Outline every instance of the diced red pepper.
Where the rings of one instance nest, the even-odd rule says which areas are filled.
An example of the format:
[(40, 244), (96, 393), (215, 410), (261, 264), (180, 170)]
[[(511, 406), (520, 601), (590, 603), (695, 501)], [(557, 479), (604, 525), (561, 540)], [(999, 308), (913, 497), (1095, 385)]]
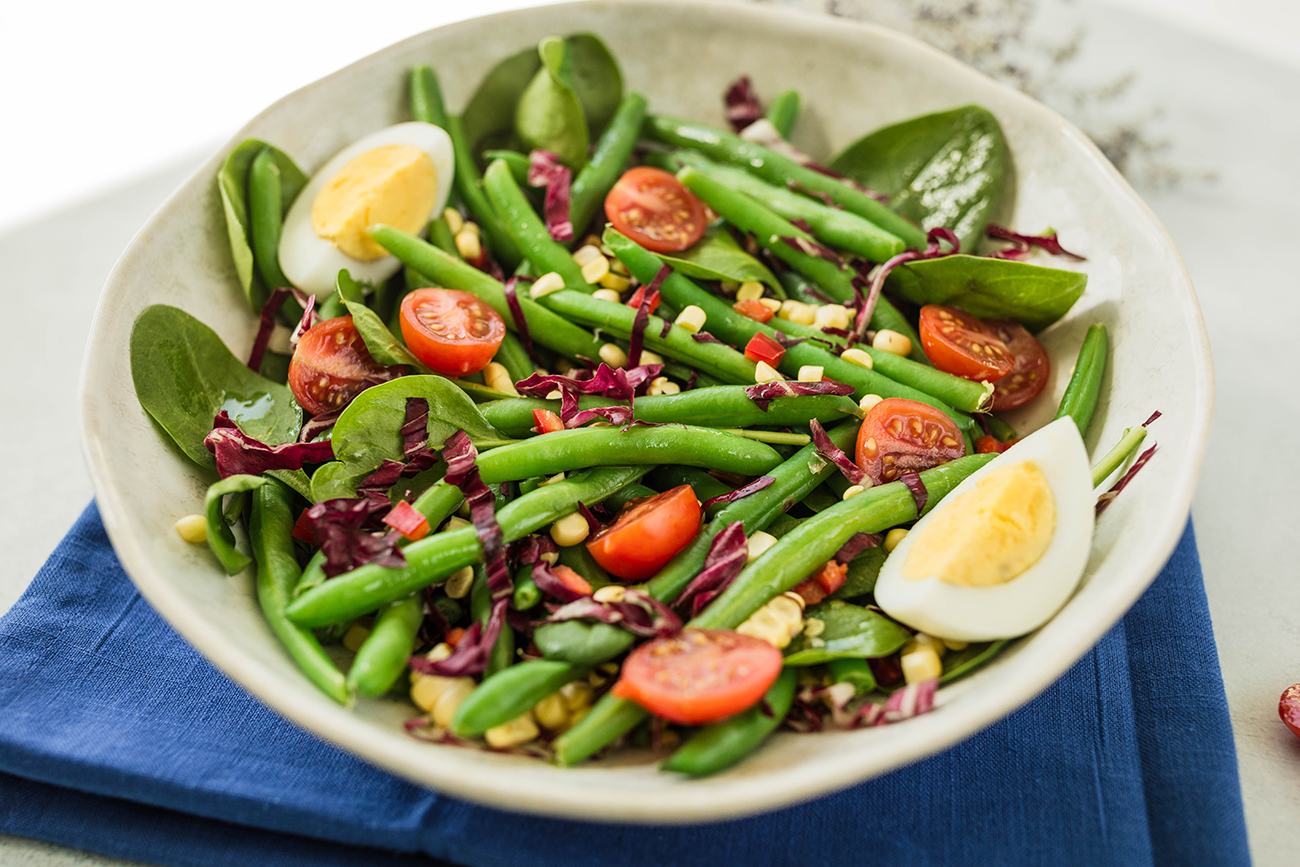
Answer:
[(383, 519), (383, 523), (397, 530), (408, 540), (416, 541), (429, 534), (430, 528), (427, 518), (403, 499), (393, 507)]
[(756, 299), (744, 299), (733, 304), (733, 309), (739, 313), (761, 323), (765, 324), (771, 320), (775, 315), (771, 308)]
[(1000, 454), (1004, 452), (1018, 441), (1018, 438), (1003, 442), (990, 435), (985, 435), (977, 439), (975, 443), (976, 453), (983, 454)]
[(843, 586), (847, 579), (847, 565), (831, 560), (822, 566), (818, 571), (795, 586), (794, 592), (801, 596), (807, 605), (814, 605), (820, 602)]
[(744, 350), (744, 355), (754, 363), (765, 362), (774, 368), (778, 365), (786, 350), (777, 341), (763, 333), (759, 332), (753, 335)]
[(467, 631), (462, 627), (454, 627), (448, 631), (444, 639), (447, 644), (454, 649)]
[[(635, 310), (639, 309), (644, 299), (646, 286), (640, 285), (625, 304)], [(661, 298), (657, 290), (651, 298), (649, 306), (649, 313), (653, 314), (659, 306)]]
[(879, 686), (888, 686), (902, 679), (903, 675), (899, 654), (893, 654), (889, 656), (866, 659)]
[(588, 581), (574, 570), (567, 566), (561, 564), (552, 567), (552, 571), (570, 590), (583, 595), (588, 595), (592, 593), (593, 589)]
[(536, 409), (533, 411), (534, 421), (534, 429), (537, 433), (543, 434), (565, 430), (564, 423), (557, 414), (549, 410), (543, 409)]
[(299, 516), (294, 526), (291, 534), (293, 538), (313, 546), (317, 544), (314, 531), (307, 516), (308, 509), (304, 508), (302, 512)]

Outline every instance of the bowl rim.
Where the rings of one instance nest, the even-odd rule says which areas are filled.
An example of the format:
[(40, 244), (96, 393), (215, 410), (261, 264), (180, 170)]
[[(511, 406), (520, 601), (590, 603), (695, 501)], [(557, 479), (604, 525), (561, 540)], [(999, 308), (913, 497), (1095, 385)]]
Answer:
[[(401, 40), (284, 96), (259, 113), (224, 144), (159, 207), (131, 241), (107, 279), (97, 305), (79, 379), (77, 401), (83, 451), (104, 526), (125, 571), (151, 606), (208, 660), (277, 713), (314, 734), (386, 770), (456, 797), (490, 806), (546, 816), (607, 822), (692, 824), (753, 815), (830, 794), (951, 747), (1027, 703), (1067, 671), (1118, 622), (1159, 573), (1181, 538), (1208, 443), (1214, 398), (1214, 378), (1208, 334), (1191, 278), (1172, 238), (1148, 206), (1081, 129), (1036, 100), (994, 80), (920, 40), (879, 25), (755, 4), (690, 0), (581, 0), (513, 10), (451, 23)], [(106, 468), (112, 453), (90, 420), (94, 398), (87, 385), (95, 360), (119, 351), (100, 327), (112, 292), (143, 236), (183, 205), (182, 195), (199, 181), (206, 183), (221, 166), (227, 153), (263, 118), (295, 98), (382, 55), (428, 37), (428, 33), (483, 26), (483, 22), (530, 16), (540, 9), (618, 9), (627, 15), (639, 8), (694, 10), (703, 5), (724, 9), (770, 27), (794, 26), (811, 36), (850, 29), (867, 39), (917, 52), (952, 75), (991, 85), (1020, 110), (1056, 127), (1093, 162), (1114, 193), (1135, 206), (1174, 266), (1169, 280), (1180, 292), (1195, 365), (1194, 403), (1189, 409), (1187, 469), (1166, 492), (1164, 518), (1153, 529), (1145, 556), (1121, 564), (1122, 577), (1098, 603), (1103, 610), (1084, 627), (1038, 635), (1054, 664), (1020, 658), (1007, 659), (999, 690), (962, 694), (962, 715), (926, 714), (896, 728), (889, 756), (847, 754), (831, 749), (762, 775), (762, 786), (745, 777), (712, 785), (705, 779), (673, 787), (671, 798), (648, 798), (637, 788), (591, 785), (596, 769), (566, 769), (580, 787), (523, 787), (507, 765), (482, 774), (485, 764), (456, 755), (467, 751), (443, 749), (440, 759), (413, 770), (405, 753), (389, 740), (366, 737), (374, 723), (321, 697), (315, 707), (284, 691), (276, 675), (225, 637), (217, 626), (191, 617), (183, 596), (173, 588), (129, 529), (127, 510), (111, 484)]]

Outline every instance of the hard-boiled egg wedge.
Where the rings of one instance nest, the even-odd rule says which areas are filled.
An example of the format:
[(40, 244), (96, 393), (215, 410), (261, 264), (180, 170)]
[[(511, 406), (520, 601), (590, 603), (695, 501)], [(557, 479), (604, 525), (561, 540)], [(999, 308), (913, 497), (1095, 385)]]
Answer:
[(281, 269), (294, 285), (312, 294), (327, 294), (333, 290), (337, 273), (346, 268), (357, 281), (380, 283), (397, 271), (401, 264), (368, 236), (365, 228), (378, 222), (414, 234), (422, 233), (431, 219), (443, 211), (450, 193), (453, 177), (453, 150), (449, 136), (442, 128), (423, 122), (407, 122), (383, 129), (364, 137), (336, 154), (315, 174), (292, 205), (284, 221), (278, 254)]
[(884, 562), (874, 591), (877, 604), (890, 616), (930, 636), (959, 641), (987, 641), (1020, 636), (1041, 626), (1057, 612), (1077, 587), (1089, 555), (1094, 522), (1094, 496), (1087, 453), (1074, 421), (1066, 416), (1027, 437), (969, 477), (911, 530)]

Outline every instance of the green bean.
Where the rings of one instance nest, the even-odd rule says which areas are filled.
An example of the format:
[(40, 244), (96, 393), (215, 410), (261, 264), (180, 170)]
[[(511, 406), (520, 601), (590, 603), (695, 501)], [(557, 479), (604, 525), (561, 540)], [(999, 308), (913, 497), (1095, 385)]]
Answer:
[(747, 475), (760, 475), (780, 463), (780, 456), (767, 445), (705, 427), (664, 426), (660, 427), (633, 427), (625, 431), (616, 427), (589, 427), (555, 432), (502, 446), (479, 455), (478, 464), (483, 482), (490, 484), (593, 467), (644, 465), (676, 463), (700, 466)]
[(941, 685), (966, 675), (985, 664), (1000, 653), (1010, 641), (998, 640), (981, 647), (973, 645), (964, 650), (950, 655), (943, 660), (943, 672), (938, 680)]
[[(818, 305), (826, 303), (826, 299), (820, 293), (816, 286), (803, 275), (796, 271), (790, 270), (785, 270), (776, 275), (789, 297), (809, 303)], [(821, 339), (828, 342), (841, 339), (835, 338), (831, 335), (824, 334)]]
[(507, 331), (499, 348), (492, 360), (504, 365), (512, 380), (516, 382), (526, 378), (536, 372), (536, 366), (528, 354), (519, 338), (512, 332)]
[[(724, 592), (687, 625), (691, 627), (733, 629), (777, 595), (795, 586), (819, 564), (829, 560), (855, 532), (879, 532), (918, 517), (912, 494), (900, 481), (877, 486), (809, 518), (782, 538), (764, 554), (744, 569)], [(568, 766), (582, 761), (635, 726), (647, 713), (633, 702), (607, 693), (579, 723), (554, 742), (557, 763)], [(929, 493), (928, 511), (966, 477), (996, 456), (976, 455), (963, 458), (919, 474)]]
[(639, 483), (631, 483), (608, 497), (605, 501), (605, 505), (611, 512), (616, 513), (626, 506), (632, 499), (642, 499), (655, 496), (658, 491)]
[(425, 517), (431, 528), (435, 529), (454, 513), (463, 501), (463, 496), (457, 487), (440, 479), (422, 493), (410, 504)]
[(801, 98), (799, 92), (793, 89), (787, 89), (773, 98), (769, 105), (765, 116), (781, 136), (788, 140), (790, 137), (801, 110)]
[(460, 116), (450, 116), (446, 129), (452, 141), (455, 165), (455, 189), (481, 229), (490, 253), (507, 273), (513, 271), (522, 261), (523, 255), (505, 227), (503, 220), (487, 197), (482, 185), (482, 180), (465, 136)]
[(532, 565), (528, 564), (519, 568), (516, 572), (514, 578), (514, 589), (512, 597), (512, 607), (520, 611), (528, 611), (540, 603), (542, 596), (541, 592), (531, 577)]
[[(734, 348), (717, 343), (696, 342), (684, 328), (671, 327), (662, 337), (665, 321), (656, 316), (649, 316), (643, 334), (644, 346), (653, 351), (684, 362), (726, 382), (754, 384), (756, 364)], [(538, 301), (542, 306), (571, 320), (625, 338), (630, 338), (637, 311), (627, 305), (598, 299), (582, 292), (565, 289), (544, 296)]]
[(517, 183), (522, 187), (527, 184), (527, 179), (531, 166), (531, 160), (527, 155), (513, 150), (494, 149), (485, 151), (482, 156), (484, 160), (489, 163), (499, 159), (506, 162)]
[[(848, 362), (821, 348), (806, 342), (787, 348), (779, 366), (788, 373), (796, 373), (802, 365), (822, 366), (828, 378), (854, 385), (856, 399), (871, 394), (912, 399), (934, 406), (949, 415), (963, 430), (972, 427), (974, 423), (970, 416), (960, 413), (947, 403), (919, 390), (897, 382), (874, 370)], [(706, 330), (720, 339), (737, 345), (745, 343), (755, 334), (760, 332), (774, 338), (775, 330), (735, 311), (726, 302), (674, 271), (665, 279), (660, 288), (661, 293), (680, 306), (696, 305), (706, 312)], [(611, 228), (604, 233), (605, 242), (638, 280), (652, 279), (663, 263), (657, 256)]]
[[(502, 284), (486, 274), (418, 238), (387, 226), (376, 225), (367, 229), (372, 237), (407, 266), (447, 287), (471, 292), (498, 312), (511, 330), (518, 330), (505, 296)], [(598, 359), (602, 343), (590, 333), (541, 306), (521, 292), (518, 299), (533, 341), (570, 358), (579, 359)]]
[(1100, 487), (1110, 475), (1120, 468), (1126, 460), (1135, 453), (1147, 434), (1145, 426), (1139, 426), (1126, 429), (1121, 439), (1092, 469), (1092, 480), (1094, 488)]
[(641, 94), (628, 93), (622, 99), (615, 114), (602, 134), (590, 159), (574, 179), (571, 189), (570, 220), (576, 234), (585, 231), (628, 161), (638, 138), (646, 111), (646, 100)]
[(808, 223), (816, 239), (825, 244), (859, 254), (877, 262), (883, 262), (903, 251), (905, 246), (902, 240), (856, 214), (831, 207), (786, 188), (775, 187), (742, 169), (718, 164), (695, 152), (685, 151), (678, 157), (682, 162), (708, 177), (756, 200), (786, 220), (800, 219)]
[(453, 624), (457, 623), (464, 616), (464, 612), (463, 608), (459, 602), (444, 595), (436, 596), (433, 604), (436, 609), (448, 623)]
[(853, 685), (858, 695), (869, 693), (876, 689), (877, 683), (873, 671), (865, 659), (835, 659), (827, 663), (827, 668), (833, 682), (846, 682)]
[(1079, 352), (1075, 367), (1054, 420), (1069, 416), (1074, 420), (1082, 436), (1086, 437), (1089, 426), (1098, 401), (1106, 365), (1108, 346), (1107, 330), (1103, 324), (1097, 323), (1089, 327)]
[(493, 206), (501, 216), (503, 225), (515, 243), (540, 274), (557, 272), (569, 288), (591, 291), (578, 265), (565, 247), (555, 241), (519, 186), (509, 168), (503, 161), (498, 160), (490, 164), (484, 174), (484, 189)]
[(1000, 418), (991, 414), (988, 414), (982, 417), (982, 421), (987, 424), (989, 432), (1000, 442), (1004, 443), (1017, 438), (1018, 435), (1015, 429)]
[(296, 597), (322, 583), (327, 579), (323, 569), (326, 559), (324, 550), (317, 550), (309, 560), (293, 589), (292, 595)]
[(445, 108), (439, 82), (433, 69), (425, 64), (412, 69), (410, 77), (411, 110), (414, 119), (441, 127), (446, 130), (449, 124), (449, 118)]
[(283, 273), (278, 262), (278, 250), (282, 229), (283, 211), (281, 173), (272, 148), (268, 146), (259, 152), (250, 166), (248, 180), (249, 214), (252, 247), (257, 268), (268, 289), (288, 287), (292, 284)]
[[(647, 475), (647, 480), (664, 491), (683, 485), (689, 485), (695, 493), (697, 499), (703, 502), (718, 496), (731, 493), (735, 488), (718, 479), (702, 469), (696, 467), (679, 465), (662, 465)], [(713, 508), (715, 512), (726, 505), (719, 504)]]
[(662, 116), (648, 116), (643, 127), (643, 134), (672, 145), (696, 149), (717, 160), (743, 167), (777, 186), (789, 186), (790, 180), (808, 189), (828, 194), (832, 200), (900, 238), (910, 247), (921, 247), (926, 243), (925, 232), (883, 204), (840, 180), (808, 168), (763, 146), (743, 140), (738, 136), (700, 124)]
[(422, 594), (417, 593), (386, 606), (377, 615), (369, 635), (359, 649), (346, 678), (348, 688), (364, 696), (376, 696), (387, 692), (396, 682), (406, 668), (407, 662), (415, 647), (416, 637), (424, 618)]
[(495, 726), (520, 716), (544, 698), (572, 681), (587, 675), (589, 668), (545, 660), (529, 660), (501, 670), (489, 677), (464, 700), (457, 710), (451, 726), (453, 733), (461, 737), (477, 737)]
[(786, 668), (780, 674), (759, 704), (719, 722), (701, 728), (669, 758), (660, 765), (661, 769), (699, 777), (718, 772), (736, 764), (758, 747), (783, 721), (792, 703), (796, 688), (796, 669)]
[(345, 679), (308, 628), (295, 624), (285, 617), (286, 605), (300, 574), (293, 546), (292, 529), (295, 520), (291, 506), (292, 493), (287, 487), (273, 480), (269, 480), (254, 493), (250, 530), (250, 536), (257, 567), (256, 589), (260, 605), (271, 629), (303, 672), (317, 687), (341, 704), (351, 704), (351, 696), (346, 686)]
[[(295, 599), (285, 612), (293, 622), (309, 627), (323, 626), (359, 616), (445, 578), (461, 568), (478, 562), (482, 554), (475, 528), (464, 527), (431, 535), (402, 549), (408, 564), (400, 568), (365, 565), (330, 580)], [(578, 502), (594, 504), (641, 477), (646, 467), (610, 467), (597, 469), (550, 484), (511, 502), (497, 513), (497, 519), (507, 543), (523, 537), (574, 511)]]
[[(510, 666), (515, 660), (515, 637), (513, 629), (508, 625), (503, 625), (489, 654), (484, 676), (489, 676)], [(476, 567), (476, 572), (470, 598), (470, 615), (472, 621), (480, 623), (485, 627), (489, 619), (492, 606), (491, 592), (487, 583), (486, 570), (481, 566)]]
[[(462, 258), (457, 247), (449, 225), (444, 217), (440, 216), (429, 222), (429, 241), (434, 245), (445, 252), (459, 259)], [(414, 289), (423, 287), (410, 287)]]
[(222, 503), (226, 494), (240, 495), (264, 485), (268, 479), (261, 476), (236, 474), (216, 482), (208, 488), (205, 498), (205, 511), (208, 546), (227, 573), (233, 575), (240, 573), (252, 562), (250, 557), (235, 549), (235, 538), (222, 513)]

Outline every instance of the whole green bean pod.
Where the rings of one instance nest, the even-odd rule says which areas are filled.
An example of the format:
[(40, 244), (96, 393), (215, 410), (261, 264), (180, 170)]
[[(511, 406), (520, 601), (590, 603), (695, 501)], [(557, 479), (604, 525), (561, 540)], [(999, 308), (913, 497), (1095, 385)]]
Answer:
[(565, 247), (554, 240), (545, 224), (533, 208), (504, 161), (496, 160), (487, 167), (484, 176), (484, 189), (490, 201), (502, 219), (502, 225), (539, 274), (554, 272), (559, 274), (568, 288), (581, 289), (588, 286), (579, 266)]
[[(429, 242), (450, 255), (461, 258), (449, 225), (444, 217), (440, 216), (429, 222)], [(422, 287), (412, 286), (411, 289)]]
[(982, 420), (987, 424), (989, 432), (1000, 442), (1004, 443), (1016, 438), (1018, 435), (1015, 429), (1000, 418), (991, 414), (987, 414)]
[(417, 593), (384, 607), (377, 615), (369, 635), (358, 650), (346, 679), (348, 688), (363, 696), (376, 696), (387, 692), (396, 682), (406, 668), (408, 659), (414, 650), (418, 632), (424, 618), (422, 594)]
[(451, 728), (457, 736), (469, 738), (480, 736), (489, 729), (515, 718), (529, 710), (540, 701), (566, 684), (587, 675), (591, 668), (542, 659), (525, 661), (498, 671), (488, 678), (465, 699), (457, 710)]
[[(399, 568), (365, 565), (330, 580), (295, 599), (285, 612), (292, 621), (306, 627), (323, 626), (360, 616), (445, 578), (460, 568), (477, 563), (483, 553), (473, 526), (431, 535), (403, 548), (407, 566)], [(574, 511), (579, 503), (594, 504), (641, 477), (647, 467), (606, 467), (547, 485), (508, 504), (497, 513), (497, 519), (507, 543), (523, 537)]]
[(570, 218), (575, 234), (583, 232), (591, 221), (628, 161), (639, 136), (646, 112), (646, 99), (638, 93), (628, 93), (622, 99), (615, 114), (602, 134), (590, 159), (574, 178), (570, 194)]
[(876, 689), (877, 683), (874, 673), (865, 659), (849, 659), (834, 659), (827, 663), (827, 670), (833, 682), (846, 682), (853, 685), (858, 695), (868, 693)]
[(510, 168), (512, 174), (519, 185), (527, 184), (527, 179), (531, 166), (531, 161), (528, 156), (518, 151), (498, 149), (486, 150), (482, 155), (485, 162), (490, 163), (499, 159), (505, 161)]
[(1146, 426), (1141, 426), (1125, 429), (1122, 439), (1092, 468), (1092, 480), (1094, 488), (1101, 486), (1109, 476), (1121, 467), (1137, 450), (1146, 436)]
[[(698, 628), (733, 629), (777, 595), (794, 587), (819, 565), (830, 559), (855, 532), (876, 533), (918, 517), (911, 491), (899, 481), (872, 488), (811, 517), (783, 537), (762, 556), (744, 569), (724, 592), (687, 625)], [(648, 713), (633, 702), (607, 693), (579, 723), (554, 742), (557, 763), (568, 766), (582, 761), (635, 726)], [(993, 454), (968, 456), (919, 474), (929, 494), (927, 512), (961, 481), (993, 458)]]
[(264, 147), (255, 157), (249, 169), (248, 186), (250, 230), (255, 263), (264, 281), (269, 289), (288, 287), (292, 285), (282, 271), (278, 262), (278, 249), (282, 230), (283, 210), (281, 175), (272, 147)]
[(520, 567), (516, 572), (514, 578), (514, 589), (512, 597), (512, 607), (520, 611), (528, 611), (540, 603), (542, 596), (541, 592), (531, 577), (532, 565), (528, 564)]
[(1089, 426), (1098, 401), (1108, 353), (1108, 334), (1104, 324), (1096, 323), (1089, 327), (1081, 347), (1075, 367), (1054, 420), (1069, 416), (1074, 420), (1082, 436), (1086, 437)]
[(446, 111), (439, 82), (433, 69), (425, 64), (412, 69), (409, 82), (412, 117), (416, 120), (436, 125), (446, 130), (449, 124), (449, 117)]
[(765, 116), (781, 136), (788, 140), (790, 137), (801, 110), (801, 98), (799, 92), (793, 89), (786, 89), (773, 98), (769, 105)]
[[(367, 230), (377, 242), (413, 270), (434, 280), (443, 286), (471, 292), (490, 306), (502, 316), (508, 328), (518, 330), (505, 296), (503, 285), (492, 277), (416, 237), (387, 226), (375, 225)], [(518, 300), (533, 340), (567, 357), (577, 359), (598, 359), (602, 343), (590, 333), (538, 304), (527, 296), (527, 292), (519, 292)]]
[(922, 247), (926, 243), (925, 232), (872, 197), (838, 179), (808, 168), (763, 146), (743, 140), (738, 136), (701, 124), (668, 117), (651, 115), (642, 127), (644, 135), (672, 145), (699, 150), (716, 160), (743, 167), (777, 186), (789, 186), (790, 181), (808, 189), (828, 194), (832, 200), (902, 239), (910, 247)]
[(449, 116), (446, 129), (452, 141), (455, 166), (455, 189), (481, 229), (488, 242), (489, 252), (507, 273), (513, 271), (523, 259), (523, 255), (505, 227), (504, 220), (497, 212), (484, 191), (481, 177), (465, 136), (460, 116)]
[(721, 771), (736, 764), (758, 747), (783, 721), (791, 706), (796, 689), (797, 674), (795, 668), (785, 668), (764, 696), (765, 708), (755, 705), (747, 710), (721, 721), (701, 728), (682, 746), (660, 765), (661, 769), (701, 777)]
[(292, 622), (286, 616), (286, 606), (300, 573), (294, 550), (292, 531), (295, 519), (291, 505), (293, 495), (287, 487), (273, 479), (254, 490), (250, 530), (253, 551), (257, 566), (256, 586), (259, 603), (271, 629), (306, 676), (325, 693), (341, 704), (351, 704), (351, 697), (343, 675), (334, 664), (310, 630)]
[[(695, 493), (697, 499), (703, 502), (718, 496), (731, 493), (734, 488), (700, 468), (680, 465), (662, 465), (649, 473), (646, 480), (660, 489), (666, 491), (684, 485), (689, 485)], [(723, 508), (725, 504), (720, 504), (714, 507), (715, 511)]]

